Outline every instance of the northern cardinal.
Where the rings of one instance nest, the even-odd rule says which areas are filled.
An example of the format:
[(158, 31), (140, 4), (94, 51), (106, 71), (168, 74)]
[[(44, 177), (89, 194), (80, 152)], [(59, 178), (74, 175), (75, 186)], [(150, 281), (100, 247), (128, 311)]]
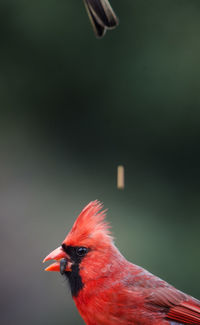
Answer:
[(98, 37), (102, 37), (105, 33), (107, 29), (111, 29), (116, 27), (118, 24), (118, 20), (108, 0), (84, 0), (84, 3), (91, 22), (96, 36)]
[(71, 290), (72, 296), (81, 315), (87, 325), (126, 325), (130, 324), (137, 325), (157, 325), (200, 324), (200, 301), (178, 290), (174, 287), (140, 267), (129, 262), (124, 258), (114, 244), (113, 239), (109, 230), (109, 226), (105, 219), (105, 211), (102, 211), (102, 205), (97, 201), (91, 201), (83, 210), (78, 217), (70, 231), (60, 246), (48, 255), (43, 262), (54, 259), (56, 262), (47, 267), (45, 271), (59, 271), (68, 279)]

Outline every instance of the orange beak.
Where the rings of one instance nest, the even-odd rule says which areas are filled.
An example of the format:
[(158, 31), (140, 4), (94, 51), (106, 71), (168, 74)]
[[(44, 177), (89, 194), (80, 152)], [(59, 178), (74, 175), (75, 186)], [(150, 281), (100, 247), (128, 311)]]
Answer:
[(71, 263), (70, 257), (66, 254), (62, 248), (63, 247), (58, 247), (44, 258), (43, 263), (50, 260), (55, 260), (57, 261), (53, 263), (46, 268), (45, 271), (60, 271), (60, 263), (61, 259), (66, 259), (67, 261), (66, 266), (64, 271), (71, 271), (72, 261)]

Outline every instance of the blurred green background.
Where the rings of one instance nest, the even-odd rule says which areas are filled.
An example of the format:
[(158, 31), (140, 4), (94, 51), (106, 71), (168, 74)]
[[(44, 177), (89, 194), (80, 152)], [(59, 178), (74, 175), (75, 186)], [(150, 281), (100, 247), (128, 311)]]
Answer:
[[(67, 284), (59, 274), (43, 272), (44, 267), (41, 262), (45, 255), (61, 243), (81, 209), (90, 201), (96, 199), (103, 201), (108, 211), (108, 219), (112, 224), (117, 246), (128, 259), (142, 266), (200, 300), (199, 274), (200, 270), (199, 248), (200, 244), (200, 154), (200, 0), (115, 0), (111, 2), (120, 19), (120, 25), (116, 30), (108, 32), (103, 40), (95, 39), (87, 16), (82, 1), (22, 0), (0, 0), (0, 36), (1, 41), (0, 62), (0, 170), (1, 264), (1, 324), (8, 325), (16, 324), (43, 325), (83, 324), (71, 298)], [(126, 186), (124, 191), (116, 190), (116, 170), (118, 164), (124, 164), (126, 171)]]

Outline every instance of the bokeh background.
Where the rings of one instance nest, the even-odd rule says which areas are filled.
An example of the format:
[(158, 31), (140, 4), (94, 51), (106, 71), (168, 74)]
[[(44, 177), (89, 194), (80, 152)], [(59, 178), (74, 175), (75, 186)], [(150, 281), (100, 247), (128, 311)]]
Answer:
[[(1, 297), (1, 325), (45, 325), (84, 324), (73, 303), (66, 283), (59, 274), (43, 272), (44, 267), (41, 262), (45, 255), (61, 243), (81, 209), (90, 201), (96, 199), (103, 201), (108, 211), (108, 219), (112, 224), (117, 246), (128, 259), (158, 275), (182, 290), (200, 299), (199, 275), (200, 271), (199, 249), (200, 245), (200, 147), (200, 0), (115, 0), (111, 2), (120, 19), (120, 25), (116, 30), (108, 32), (103, 40), (95, 39), (82, 2), (69, 0), (17, 0), (0, 0), (0, 38), (1, 42), (0, 59), (0, 213), (1, 275), (0, 279)], [(118, 164), (124, 164), (126, 172), (126, 186), (124, 192), (116, 189), (116, 170)]]

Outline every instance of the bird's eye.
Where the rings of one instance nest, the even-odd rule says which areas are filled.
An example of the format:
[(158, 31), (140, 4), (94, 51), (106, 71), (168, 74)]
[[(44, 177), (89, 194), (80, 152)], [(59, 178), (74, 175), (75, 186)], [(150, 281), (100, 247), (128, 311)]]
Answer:
[(89, 250), (85, 247), (77, 247), (76, 252), (78, 256), (82, 257), (82, 256), (86, 255), (86, 254), (88, 251)]

